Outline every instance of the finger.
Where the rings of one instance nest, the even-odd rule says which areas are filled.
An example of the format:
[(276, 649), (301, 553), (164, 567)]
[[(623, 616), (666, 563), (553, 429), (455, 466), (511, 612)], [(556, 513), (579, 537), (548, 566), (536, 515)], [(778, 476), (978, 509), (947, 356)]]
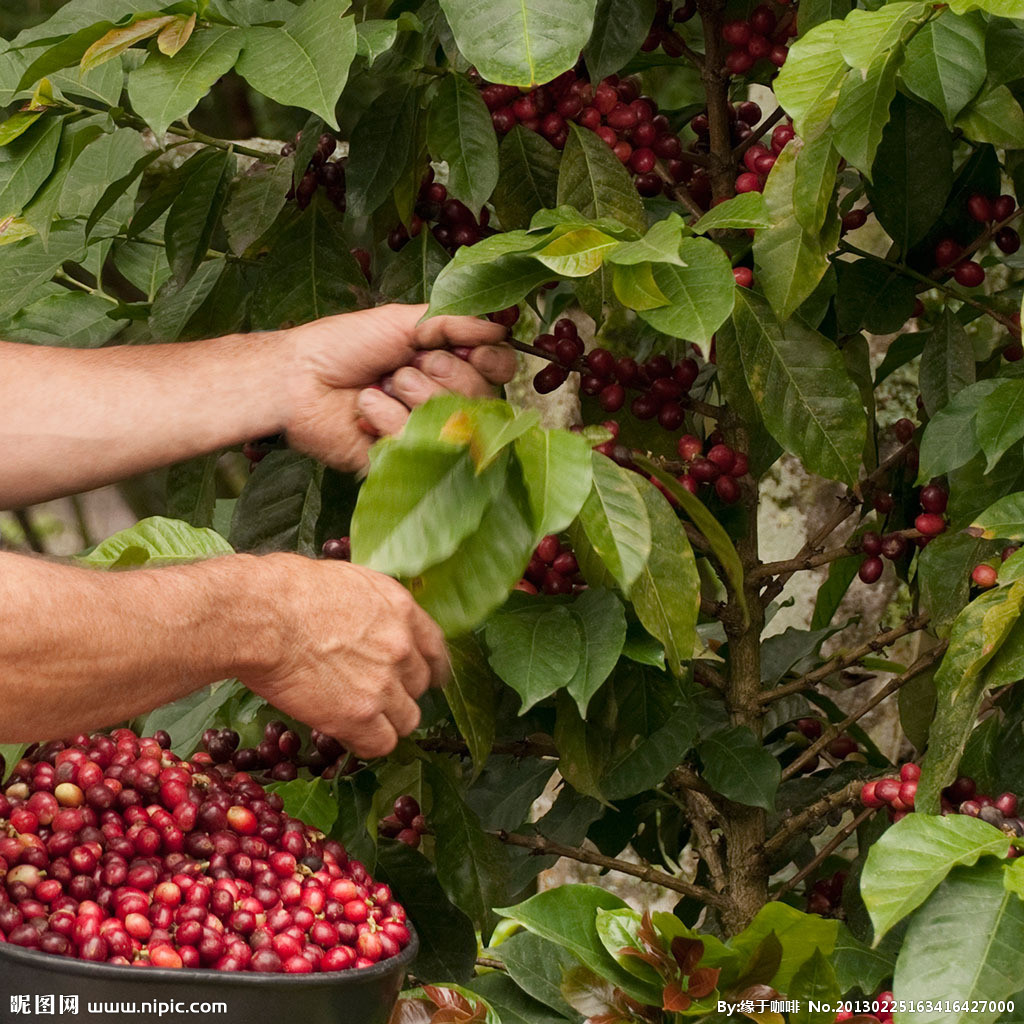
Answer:
[(418, 356), (414, 367), (403, 368), (394, 375), (395, 395), (408, 405), (417, 405), (439, 393), (453, 392), (472, 398), (494, 398), (495, 388), (473, 366), (454, 355), (443, 351), (432, 351)]
[(437, 316), (419, 323), (413, 333), (414, 347), (422, 349), (440, 348), (450, 345), (458, 345), (471, 347), (497, 344), (507, 338), (507, 328), (486, 320), (465, 316)]
[(392, 723), (384, 713), (380, 713), (359, 730), (359, 734), (345, 744), (352, 753), (361, 758), (368, 759), (387, 755), (394, 749), (398, 742), (398, 735)]
[(390, 397), (378, 388), (368, 388), (359, 393), (357, 407), (360, 414), (378, 435), (392, 435), (400, 433), (408, 418), (409, 408), (396, 398)]
[[(445, 686), (451, 674), (451, 664), (445, 644), (443, 632), (433, 618), (417, 605), (413, 604), (411, 608), (411, 624), (419, 651), (429, 667), (430, 673), (427, 685), (437, 687)], [(426, 684), (419, 693), (412, 693), (413, 697), (419, 698), (427, 688)]]
[(469, 363), (493, 384), (505, 384), (512, 380), (517, 370), (517, 360), (515, 352), (510, 346), (504, 345), (493, 346), (489, 345), (474, 348), (469, 356)]
[[(419, 726), (421, 719), (421, 711), (418, 705), (403, 688), (397, 687), (394, 696), (385, 713), (398, 736), (408, 736)], [(426, 666), (422, 663), (420, 674), (426, 676)]]

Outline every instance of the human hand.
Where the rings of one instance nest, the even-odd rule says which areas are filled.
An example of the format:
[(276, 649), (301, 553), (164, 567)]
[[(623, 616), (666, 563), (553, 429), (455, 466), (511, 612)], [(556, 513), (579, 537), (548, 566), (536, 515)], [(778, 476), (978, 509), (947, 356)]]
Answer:
[[(286, 354), (289, 417), (284, 427), (291, 444), (336, 468), (351, 471), (364, 467), (374, 434), (396, 434), (406, 422), (410, 409), (447, 390), (471, 397), (493, 397), (495, 385), (509, 382), (515, 371), (514, 351), (500, 344), (506, 336), (504, 327), (472, 317), (441, 316), (419, 323), (427, 306), (392, 304), (327, 318), (282, 333)], [(450, 345), (471, 349), (465, 360), (444, 349)], [(390, 375), (388, 394), (374, 386)]]
[(420, 724), (420, 710), (415, 701), (430, 687), (444, 684), (450, 669), (441, 629), (415, 602), (408, 591), (392, 578), (362, 567), (342, 562), (315, 561), (295, 555), (276, 554), (260, 558), (257, 585), (275, 595), (274, 639), (260, 667), (244, 682), (280, 710), (332, 736), (360, 758), (383, 756)]

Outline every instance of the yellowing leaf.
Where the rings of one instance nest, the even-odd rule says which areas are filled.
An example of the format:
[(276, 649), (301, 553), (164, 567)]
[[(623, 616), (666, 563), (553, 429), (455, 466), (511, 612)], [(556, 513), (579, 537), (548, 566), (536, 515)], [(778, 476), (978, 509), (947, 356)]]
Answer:
[(168, 57), (173, 57), (183, 48), (193, 33), (196, 23), (196, 14), (194, 13), (189, 17), (179, 16), (162, 30), (157, 37), (157, 44), (160, 51)]
[(176, 15), (142, 19), (127, 26), (123, 26), (112, 29), (89, 47), (81, 58), (80, 67), (82, 72), (89, 71), (116, 57), (135, 44), (155, 35), (177, 20)]

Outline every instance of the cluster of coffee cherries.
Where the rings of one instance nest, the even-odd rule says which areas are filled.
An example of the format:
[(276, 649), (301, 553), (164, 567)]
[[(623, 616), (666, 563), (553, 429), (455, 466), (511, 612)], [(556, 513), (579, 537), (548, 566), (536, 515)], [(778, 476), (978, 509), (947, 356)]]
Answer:
[[(650, 97), (642, 96), (635, 80), (612, 75), (593, 85), (578, 68), (564, 73), (551, 82), (524, 93), (514, 86), (483, 84), (481, 94), (490, 112), (496, 131), (503, 136), (517, 124), (541, 135), (557, 148), (563, 148), (568, 138), (568, 122), (573, 121), (598, 135), (633, 174), (635, 186), (641, 195), (651, 197), (660, 194), (665, 186), (656, 169), (659, 160), (664, 160), (667, 175), (675, 182), (683, 182), (694, 174), (693, 164), (685, 159), (682, 141), (672, 130), (667, 117), (658, 113), (657, 103)], [(700, 171), (708, 185), (707, 196), (710, 202), (710, 184), (705, 173)]]
[(570, 547), (563, 544), (558, 535), (549, 535), (544, 537), (531, 557), (523, 577), (516, 585), (515, 589), (531, 594), (563, 595), (577, 592), (586, 588), (586, 583), (580, 572), (576, 557)]
[(794, 138), (795, 134), (792, 124), (784, 123), (778, 125), (773, 129), (770, 141), (770, 148), (758, 143), (751, 146), (743, 153), (743, 160), (746, 170), (738, 175), (735, 184), (736, 193), (755, 192), (762, 192), (767, 177), (775, 163), (778, 155), (790, 140)]
[(223, 971), (303, 974), (365, 968), (396, 955), (411, 941), (405, 912), (386, 885), (375, 883), (361, 863), (348, 858), (345, 848), (285, 813), (280, 796), (269, 793), (250, 776), (199, 752), (188, 762), (175, 757), (161, 742), (165, 737), (141, 738), (126, 728), (109, 735), (80, 736), (39, 746), (16, 765), (0, 800), (0, 941), (48, 954), (131, 967), (208, 968)]
[[(882, 535), (875, 531), (866, 531), (860, 539), (860, 550), (866, 555), (857, 573), (861, 581), (867, 584), (875, 584), (883, 573), (884, 567), (883, 557), (895, 562), (904, 556), (910, 544), (905, 532), (893, 532)], [(949, 496), (945, 488), (933, 483), (923, 487), (919, 493), (918, 499), (922, 510), (914, 519), (914, 528), (920, 536), (913, 539), (917, 546), (923, 548), (933, 538), (944, 532), (948, 525), (944, 516)]]
[(897, 821), (913, 810), (918, 782), (922, 771), (917, 764), (909, 762), (900, 766), (900, 771), (898, 777), (889, 777), (865, 783), (860, 792), (860, 801), (865, 807), (876, 808), (887, 806), (891, 820)]
[[(989, 589), (997, 584), (999, 571), (996, 565), (991, 562), (982, 562), (975, 566), (971, 574), (971, 583), (979, 589)], [(1000, 554), (1000, 561), (1004, 562), (1019, 550), (1019, 545), (1011, 545), (1004, 548)]]
[[(856, 740), (846, 732), (830, 740), (823, 751), (837, 761), (841, 761), (853, 754), (858, 752), (860, 748)], [(810, 744), (822, 737), (824, 726), (820, 719), (808, 717), (800, 719), (795, 723), (797, 730)], [(802, 770), (803, 774), (811, 774), (819, 768), (819, 758), (816, 754), (803, 765)]]
[(418, 199), (408, 228), (403, 224), (398, 225), (389, 232), (388, 245), (394, 251), (399, 251), (412, 237), (416, 237), (427, 226), (439, 244), (452, 255), (463, 246), (471, 246), (482, 238), (495, 233), (489, 225), (490, 212), (487, 207), (482, 208), (478, 217), (461, 201), (449, 196), (446, 186), (434, 180), (434, 169), (430, 167), (421, 184)]
[(842, 910), (842, 899), (843, 891), (847, 878), (847, 873), (843, 871), (837, 871), (831, 877), (817, 880), (808, 891), (806, 897), (806, 904), (807, 912), (824, 917), (838, 916)]
[(428, 832), (429, 828), (417, 800), (411, 794), (405, 794), (398, 797), (393, 804), (392, 814), (381, 818), (378, 824), (378, 830), (381, 837), (394, 839), (416, 849), (420, 844), (422, 836)]
[(892, 991), (882, 991), (872, 1002), (872, 1006), (878, 1007), (870, 1012), (860, 1010), (856, 1013), (846, 1009), (838, 1011), (835, 1018), (835, 1024), (853, 1020), (862, 1021), (866, 1019), (873, 1019), (878, 1021), (882, 1024), (893, 1024), (893, 1014), (896, 1008), (895, 998)]
[(202, 746), (215, 765), (229, 765), (238, 771), (254, 774), (264, 773), (264, 781), (282, 782), (297, 779), (300, 769), (307, 769), (312, 775), (332, 778), (337, 774), (349, 774), (360, 765), (334, 738), (312, 729), (308, 751), (304, 749), (302, 737), (279, 719), (266, 723), (262, 740), (254, 747), (240, 747), (240, 736), (234, 729), (207, 729), (202, 735)]
[[(345, 175), (344, 160), (331, 160), (337, 148), (337, 141), (332, 135), (324, 133), (320, 136), (317, 147), (297, 184), (294, 177), (287, 198), (296, 202), (300, 209), (307, 209), (320, 186), (324, 188), (326, 196), (339, 212), (344, 213), (346, 208)], [(281, 156), (293, 155), (301, 141), (301, 131), (293, 142), (287, 143), (281, 148)]]
[(751, 13), (749, 18), (729, 21), (722, 26), (722, 38), (731, 48), (725, 59), (725, 67), (731, 74), (740, 75), (747, 73), (761, 60), (767, 60), (776, 67), (782, 67), (788, 56), (788, 40), (798, 35), (796, 18), (786, 17), (780, 20), (768, 4), (759, 4)]
[(711, 486), (720, 500), (727, 504), (735, 503), (740, 498), (740, 489), (737, 481), (749, 472), (748, 456), (726, 444), (720, 432), (714, 430), (704, 441), (692, 434), (684, 434), (677, 442), (677, 453), (687, 467), (686, 471), (678, 477), (678, 481), (692, 494), (697, 494), (701, 486)]
[[(963, 248), (954, 238), (945, 237), (937, 243), (934, 252), (935, 268), (947, 269), (951, 267), (954, 280), (963, 287), (971, 288), (980, 286), (985, 280), (985, 271), (981, 264), (970, 258), (963, 259)], [(1012, 216), (1016, 209), (1016, 201), (1010, 194), (991, 197), (975, 193), (967, 200), (967, 211), (973, 220), (981, 224), (999, 223)], [(996, 230), (993, 240), (1002, 253), (1013, 254), (1020, 248), (1020, 237), (1017, 231), (1007, 225)]]
[(658, 0), (654, 17), (647, 37), (641, 45), (641, 52), (649, 53), (661, 48), (665, 54), (676, 59), (684, 54), (686, 45), (684, 41), (676, 32), (674, 26), (688, 21), (696, 12), (696, 0), (686, 0), (681, 6), (674, 9), (670, 0)]

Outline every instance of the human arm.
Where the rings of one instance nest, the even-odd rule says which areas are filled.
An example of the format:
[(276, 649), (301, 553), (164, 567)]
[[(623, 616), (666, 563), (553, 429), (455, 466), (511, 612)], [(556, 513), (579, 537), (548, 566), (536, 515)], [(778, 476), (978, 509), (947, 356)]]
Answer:
[[(488, 394), (491, 384), (509, 380), (515, 365), (509, 350), (493, 347), (504, 337), (504, 328), (468, 317), (437, 317), (419, 324), (426, 307), (391, 305), (328, 318), (288, 330), (169, 345), (123, 346), (84, 351), (0, 343), (0, 431), (8, 442), (0, 474), (0, 508), (21, 507), (62, 495), (79, 492), (258, 437), (285, 432), (291, 443), (343, 471), (362, 468), (372, 437), (359, 427), (362, 419), (379, 434), (399, 430), (410, 408), (445, 388), (473, 396)], [(466, 362), (439, 350), (452, 344), (474, 349)], [(391, 373), (393, 398), (370, 386)]]
[(429, 686), (444, 682), (448, 667), (440, 630), (396, 581), (359, 567), (337, 562), (316, 562), (294, 555), (228, 556), (190, 565), (107, 573), (0, 552), (0, 743), (56, 737), (114, 724), (181, 697), (217, 680), (236, 676), (284, 712), (333, 736), (361, 757), (382, 755), (419, 723), (416, 700)]

